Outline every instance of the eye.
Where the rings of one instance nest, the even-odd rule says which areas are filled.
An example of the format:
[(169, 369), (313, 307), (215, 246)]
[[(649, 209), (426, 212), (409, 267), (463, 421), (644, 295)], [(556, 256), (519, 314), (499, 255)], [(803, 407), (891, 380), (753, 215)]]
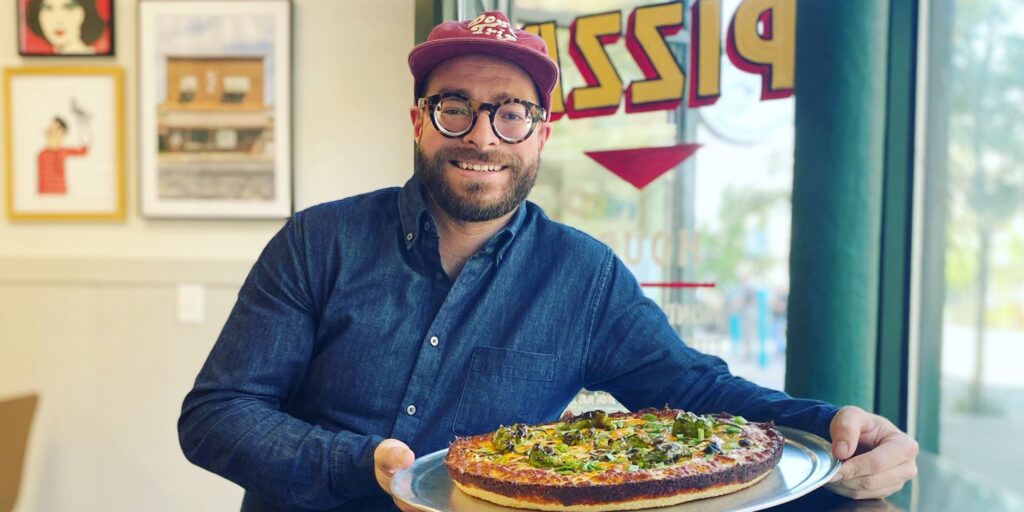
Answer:
[(519, 113), (513, 112), (503, 112), (501, 115), (502, 119), (507, 121), (514, 122), (520, 122), (525, 121), (525, 117)]
[(444, 116), (461, 117), (468, 117), (472, 116), (472, 109), (466, 102), (455, 99), (445, 99), (438, 103), (436, 109), (437, 113)]
[(448, 116), (469, 116), (470, 112), (468, 108), (462, 107), (456, 107), (444, 107), (441, 111), (442, 114)]

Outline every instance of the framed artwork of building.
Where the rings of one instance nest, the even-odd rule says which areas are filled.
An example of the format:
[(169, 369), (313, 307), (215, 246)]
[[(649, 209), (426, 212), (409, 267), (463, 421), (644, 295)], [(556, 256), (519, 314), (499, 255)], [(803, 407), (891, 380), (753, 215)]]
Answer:
[(14, 220), (114, 220), (124, 218), (123, 127), (122, 74), (120, 68), (98, 67), (75, 67), (71, 68), (8, 68), (4, 70), (4, 103), (7, 215)]
[(114, 0), (16, 0), (18, 12), (18, 43), (19, 53), (24, 56), (108, 56), (114, 54)]
[(145, 0), (139, 3), (140, 119), (140, 161), (141, 209), (144, 216), (158, 218), (285, 218), (292, 214), (290, 79), (291, 2), (283, 0), (225, 1)]

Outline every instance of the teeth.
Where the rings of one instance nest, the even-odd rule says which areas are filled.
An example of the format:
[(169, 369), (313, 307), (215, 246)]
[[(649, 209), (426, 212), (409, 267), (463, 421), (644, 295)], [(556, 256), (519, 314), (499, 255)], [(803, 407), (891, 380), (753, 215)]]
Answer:
[(501, 170), (502, 166), (498, 165), (485, 165), (471, 164), (464, 162), (460, 161), (456, 161), (456, 164), (461, 168), (465, 170), (483, 171), (492, 172)]

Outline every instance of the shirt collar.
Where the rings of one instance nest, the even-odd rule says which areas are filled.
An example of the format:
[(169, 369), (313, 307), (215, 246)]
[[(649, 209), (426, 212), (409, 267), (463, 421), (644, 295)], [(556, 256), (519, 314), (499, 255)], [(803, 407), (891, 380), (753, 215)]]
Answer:
[[(403, 231), (403, 238), (406, 250), (411, 250), (415, 246), (415, 241), (421, 237), (424, 229), (424, 225), (428, 223), (433, 224), (433, 220), (428, 211), (422, 184), (417, 176), (413, 175), (399, 192), (398, 203), (399, 213)], [(526, 215), (526, 204), (524, 200), (518, 207), (507, 224), (486, 242), (481, 250), (486, 253), (496, 255), (496, 262), (500, 264), (511, 243), (523, 225)]]
[(524, 223), (526, 215), (526, 204), (524, 200), (516, 209), (508, 223), (485, 244), (482, 249), (486, 254), (494, 253), (496, 265), (500, 265), (502, 259)]
[(416, 240), (420, 238), (424, 222), (429, 222), (430, 215), (423, 197), (422, 186), (417, 176), (413, 175), (399, 192), (398, 205), (403, 234), (403, 238), (407, 251), (412, 248)]

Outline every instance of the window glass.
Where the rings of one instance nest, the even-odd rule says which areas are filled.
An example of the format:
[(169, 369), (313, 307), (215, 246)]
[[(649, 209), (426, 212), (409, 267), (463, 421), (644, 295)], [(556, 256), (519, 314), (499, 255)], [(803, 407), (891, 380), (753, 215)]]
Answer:
[[(944, 250), (922, 255), (927, 261), (944, 258), (944, 274), (936, 274), (944, 283), (926, 283), (933, 289), (945, 288), (936, 332), (941, 332), (941, 363), (938, 423), (939, 450), (942, 455), (967, 465), (1012, 489), (1020, 489), (1020, 462), (1024, 456), (1024, 443), (1018, 442), (1024, 429), (1024, 375), (1020, 364), (1024, 357), (1024, 66), (1024, 3), (1014, 0), (950, 0), (953, 10), (933, 8), (932, 33), (949, 35), (933, 48), (941, 53), (930, 62), (939, 62), (941, 69), (930, 76), (943, 91), (932, 104), (930, 130), (948, 130), (948, 140), (929, 139), (946, 170), (939, 187), (930, 186), (927, 200), (942, 205), (946, 218), (925, 218), (944, 240)], [(923, 386), (922, 395), (937, 391)]]
[[(735, 373), (765, 385), (783, 388), (785, 367), (785, 337), (793, 141), (793, 98), (761, 100), (761, 77), (738, 69), (725, 54), (721, 52), (721, 94), (715, 104), (688, 109), (685, 95), (675, 108), (626, 113), (624, 93), (608, 111), (589, 117), (564, 115), (556, 121), (543, 155), (540, 177), (530, 197), (554, 219), (584, 231), (610, 246), (640, 281), (646, 294), (659, 304), (684, 341), (697, 349), (723, 357)], [(659, 2), (628, 0), (578, 2), (567, 0), (509, 0), (506, 6), (474, 1), (461, 4), (466, 19), (494, 7), (507, 8), (517, 26), (555, 22), (563, 98), (587, 85), (576, 58), (570, 55), (570, 24), (585, 18), (621, 35), (602, 47), (621, 85), (614, 96), (645, 76), (625, 41), (629, 18), (640, 8), (657, 6)], [(651, 165), (619, 166), (620, 174), (587, 153), (696, 144), (695, 153), (660, 174), (654, 169), (647, 184), (634, 173)], [(676, 66), (688, 76), (690, 2), (684, 2), (680, 30), (665, 29), (653, 42), (667, 45)], [(610, 406), (609, 397), (584, 392), (572, 406), (577, 409)], [(739, 1), (722, 1), (721, 31), (724, 35)]]

